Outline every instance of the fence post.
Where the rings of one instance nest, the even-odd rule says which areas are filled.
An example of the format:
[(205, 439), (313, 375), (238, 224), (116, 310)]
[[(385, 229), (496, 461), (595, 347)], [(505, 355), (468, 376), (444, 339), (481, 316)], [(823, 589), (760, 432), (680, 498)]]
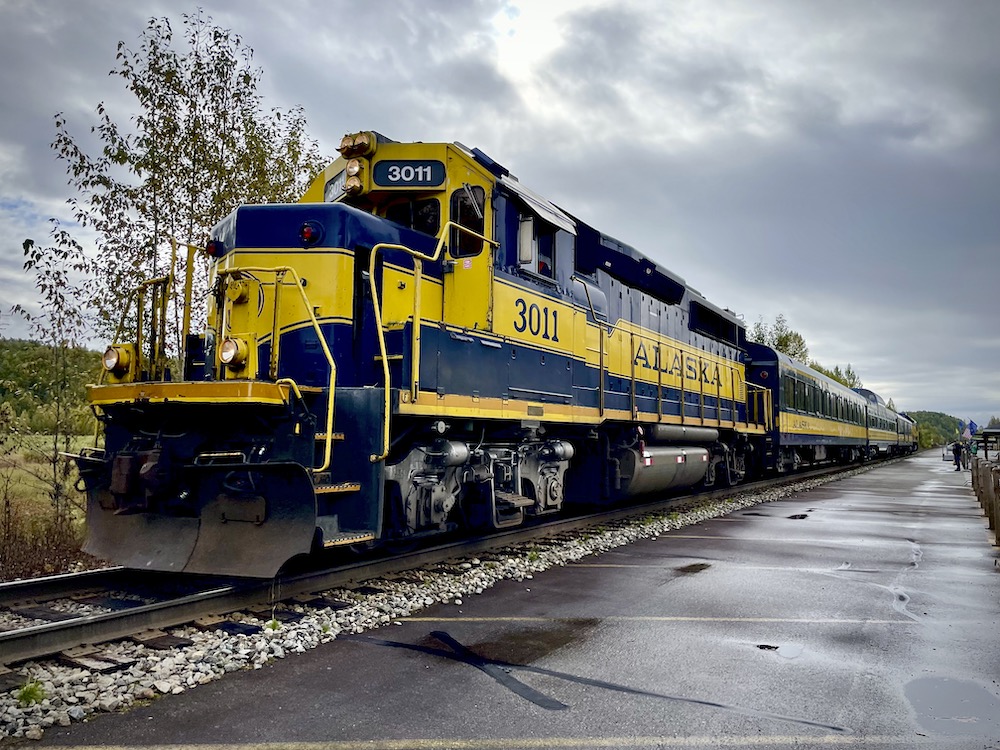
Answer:
[(981, 507), (988, 516), (989, 510), (989, 499), (992, 487), (991, 470), (993, 463), (988, 461), (984, 460), (979, 463), (978, 478), (978, 490), (977, 494)]
[(998, 526), (1000, 526), (1000, 466), (994, 465), (991, 470), (991, 474), (989, 483), (990, 487), (989, 500), (990, 503), (988, 511), (989, 523), (989, 528), (994, 531), (995, 540), (995, 544), (1000, 543), (1000, 532), (998, 532)]

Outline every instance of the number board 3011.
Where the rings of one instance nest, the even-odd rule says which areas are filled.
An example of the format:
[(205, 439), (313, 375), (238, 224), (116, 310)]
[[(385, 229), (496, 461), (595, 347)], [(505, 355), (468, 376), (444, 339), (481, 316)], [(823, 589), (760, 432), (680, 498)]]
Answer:
[(373, 180), (375, 184), (385, 187), (434, 187), (443, 184), (445, 177), (445, 167), (442, 162), (435, 160), (386, 160), (375, 163), (373, 171)]

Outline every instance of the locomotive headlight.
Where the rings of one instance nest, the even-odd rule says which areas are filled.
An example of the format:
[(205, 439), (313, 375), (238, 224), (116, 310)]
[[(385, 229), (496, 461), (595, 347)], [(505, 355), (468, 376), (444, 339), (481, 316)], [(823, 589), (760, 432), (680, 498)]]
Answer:
[(356, 175), (347, 178), (344, 185), (344, 192), (350, 195), (355, 195), (363, 192), (364, 188), (362, 180)]
[(247, 359), (249, 352), (247, 344), (244, 340), (237, 338), (226, 338), (222, 343), (219, 349), (220, 360), (228, 367), (234, 369), (238, 369), (243, 366)]
[(344, 171), (345, 179), (343, 190), (347, 195), (360, 195), (366, 193), (369, 189), (366, 185), (366, 168), (367, 164), (365, 160), (357, 158), (352, 158), (347, 163)]
[(358, 152), (363, 153), (370, 148), (373, 142), (372, 134), (366, 131), (355, 134), (353, 141), (353, 146)]
[(127, 348), (116, 346), (111, 346), (105, 352), (102, 358), (102, 362), (106, 371), (114, 373), (119, 373), (127, 371), (130, 364), (131, 356)]
[(344, 158), (348, 158), (360, 156), (369, 156), (374, 153), (377, 146), (377, 139), (374, 134), (368, 131), (346, 135), (343, 137), (337, 150)]

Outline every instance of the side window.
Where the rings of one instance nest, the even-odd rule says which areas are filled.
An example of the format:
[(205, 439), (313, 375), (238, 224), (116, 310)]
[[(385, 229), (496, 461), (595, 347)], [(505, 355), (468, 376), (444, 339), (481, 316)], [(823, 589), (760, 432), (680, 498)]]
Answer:
[(536, 222), (537, 260), (536, 272), (549, 278), (554, 278), (555, 264), (555, 228), (543, 222)]
[[(450, 208), (450, 220), (480, 235), (484, 234), (485, 224), (485, 190), (481, 187), (466, 184), (452, 193)], [(476, 236), (452, 227), (449, 250), (452, 257), (467, 257), (481, 254), (485, 242)]]
[(440, 202), (436, 199), (430, 198), (428, 199), (408, 200), (395, 203), (387, 207), (385, 211), (385, 218), (407, 227), (436, 237), (440, 229)]
[(530, 213), (522, 212), (520, 216), (518, 235), (518, 263), (520, 268), (551, 279), (555, 279), (556, 241), (557, 231), (555, 227)]

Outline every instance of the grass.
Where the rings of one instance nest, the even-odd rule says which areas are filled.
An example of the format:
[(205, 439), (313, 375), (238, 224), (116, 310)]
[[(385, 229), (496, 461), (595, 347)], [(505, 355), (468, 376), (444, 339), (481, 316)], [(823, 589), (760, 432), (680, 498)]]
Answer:
[[(5, 580), (64, 572), (90, 559), (79, 550), (84, 534), (85, 496), (73, 488), (77, 478), (75, 468), (59, 481), (64, 481), (66, 495), (61, 516), (54, 507), (51, 494), (55, 478), (50, 460), (53, 450), (52, 435), (8, 435), (6, 443), (0, 443), (0, 580)], [(71, 442), (71, 452), (93, 443), (93, 437), (77, 436)]]
[(45, 689), (39, 681), (35, 680), (31, 680), (16, 691), (16, 697), (19, 703), (23, 708), (41, 702), (46, 699), (47, 695)]

